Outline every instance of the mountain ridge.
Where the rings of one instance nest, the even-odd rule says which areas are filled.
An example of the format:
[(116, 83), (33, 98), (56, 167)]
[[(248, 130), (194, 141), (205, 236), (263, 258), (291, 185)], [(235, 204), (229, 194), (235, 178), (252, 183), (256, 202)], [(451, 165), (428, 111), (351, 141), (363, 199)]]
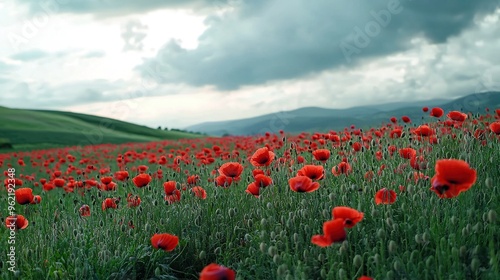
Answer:
[(333, 109), (318, 107), (304, 107), (286, 111), (281, 111), (254, 117), (232, 120), (205, 122), (186, 127), (186, 130), (195, 131), (217, 136), (228, 135), (243, 135), (262, 134), (266, 132), (277, 133), (280, 129), (290, 133), (299, 133), (303, 131), (318, 131), (339, 130), (352, 125), (359, 127), (365, 127), (387, 123), (391, 116), (399, 117), (406, 115), (415, 120), (426, 115), (422, 110), (423, 106), (432, 107), (440, 106), (447, 110), (459, 110), (464, 107), (470, 108), (473, 113), (479, 112), (476, 107), (494, 106), (495, 102), (500, 106), (500, 92), (493, 91), (491, 92), (476, 93), (462, 96), (455, 99), (444, 99), (440, 98), (430, 100), (410, 102), (393, 102), (389, 103), (338, 109)]

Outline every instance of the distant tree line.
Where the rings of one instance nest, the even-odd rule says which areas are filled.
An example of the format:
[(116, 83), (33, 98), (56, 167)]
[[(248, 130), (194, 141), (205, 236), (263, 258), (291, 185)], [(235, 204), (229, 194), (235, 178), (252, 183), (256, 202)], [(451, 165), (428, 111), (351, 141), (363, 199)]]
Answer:
[[(202, 135), (207, 135), (207, 133), (198, 132), (194, 131), (189, 131), (187, 130), (174, 128), (168, 129), (168, 127), (164, 127), (163, 130), (166, 131), (182, 132), (187, 133)], [(157, 130), (162, 130), (162, 127), (160, 126), (158, 126)]]

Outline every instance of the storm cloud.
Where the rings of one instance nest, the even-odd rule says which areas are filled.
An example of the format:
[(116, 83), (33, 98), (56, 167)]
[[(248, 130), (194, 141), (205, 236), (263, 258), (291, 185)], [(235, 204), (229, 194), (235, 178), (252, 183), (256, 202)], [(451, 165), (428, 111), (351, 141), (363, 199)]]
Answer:
[(244, 1), (234, 5), (233, 10), (220, 16), (209, 17), (205, 22), (209, 27), (199, 39), (199, 48), (189, 50), (181, 48), (176, 41), (169, 41), (158, 53), (156, 57), (148, 60), (137, 68), (144, 77), (152, 79), (160, 83), (183, 83), (195, 86), (212, 85), (221, 90), (234, 90), (246, 85), (256, 85), (278, 80), (283, 80), (303, 77), (329, 69), (355, 66), (369, 58), (380, 57), (410, 49), (412, 39), (422, 38), (433, 44), (441, 44), (464, 31), (473, 24), (474, 20), (494, 11), (500, 5), (497, 0), (463, 1), (446, 0), (437, 2), (400, 0), (358, 1), (320, 1), (276, 0), (274, 1)]

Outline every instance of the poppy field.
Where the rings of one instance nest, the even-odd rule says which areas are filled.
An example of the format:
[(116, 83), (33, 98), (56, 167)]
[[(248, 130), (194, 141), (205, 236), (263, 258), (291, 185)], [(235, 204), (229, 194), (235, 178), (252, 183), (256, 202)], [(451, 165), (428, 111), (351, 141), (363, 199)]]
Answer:
[(414, 124), (410, 118), (403, 116), (394, 117), (378, 127), (363, 129), (352, 127), (339, 131), (290, 135), (282, 131), (276, 134), (171, 140), (146, 143), (108, 144), (0, 154), (0, 164), (4, 186), (1, 192), (0, 216), (5, 224), (0, 230), (1, 279), (500, 279), (500, 185), (500, 109), (478, 115), (457, 111), (444, 112), (441, 108), (422, 108), (423, 124)]

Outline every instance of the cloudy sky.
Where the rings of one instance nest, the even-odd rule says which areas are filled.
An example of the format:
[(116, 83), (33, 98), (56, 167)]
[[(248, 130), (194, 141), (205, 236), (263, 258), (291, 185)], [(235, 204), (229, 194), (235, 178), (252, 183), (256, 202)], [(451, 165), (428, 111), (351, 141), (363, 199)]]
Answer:
[(467, 94), (500, 89), (500, 2), (496, 0), (348, 0), (39, 0), (0, 0), (0, 105), (8, 107), (65, 110), (110, 117), (153, 127), (162, 126), (181, 128), (200, 122), (244, 118), (274, 112), (308, 106), (339, 108), (390, 102), (460, 97)]

